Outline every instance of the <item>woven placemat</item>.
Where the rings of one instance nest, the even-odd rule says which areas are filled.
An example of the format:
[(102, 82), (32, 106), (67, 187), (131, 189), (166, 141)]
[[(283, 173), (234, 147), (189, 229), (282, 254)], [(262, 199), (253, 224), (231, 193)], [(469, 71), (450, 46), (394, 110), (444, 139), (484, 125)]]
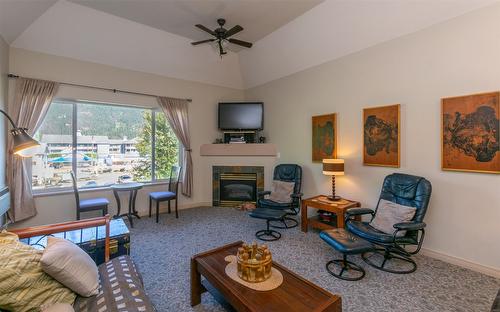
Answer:
[(272, 268), (272, 272), (270, 278), (263, 282), (253, 283), (247, 282), (243, 280), (238, 276), (237, 271), (237, 261), (236, 256), (232, 255), (228, 255), (225, 259), (228, 263), (225, 269), (225, 273), (232, 279), (237, 282), (251, 289), (259, 291), (267, 291), (275, 289), (279, 287), (283, 282), (283, 276), (281, 272), (273, 267)]

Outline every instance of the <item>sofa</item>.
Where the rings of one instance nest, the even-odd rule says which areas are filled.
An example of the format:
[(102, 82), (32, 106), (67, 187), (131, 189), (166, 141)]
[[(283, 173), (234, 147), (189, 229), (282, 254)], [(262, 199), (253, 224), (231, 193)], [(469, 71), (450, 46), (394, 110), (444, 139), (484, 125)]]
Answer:
[(129, 311), (156, 311), (151, 301), (146, 294), (144, 287), (142, 278), (136, 266), (130, 257), (125, 254), (110, 260), (109, 216), (50, 225), (10, 230), (9, 232), (16, 234), (20, 239), (43, 235), (47, 236), (56, 233), (100, 226), (104, 225), (106, 230), (105, 245), (105, 263), (98, 266), (99, 280), (98, 294), (90, 297), (84, 297), (77, 295), (74, 301), (73, 306), (74, 311), (79, 312), (104, 311), (108, 312)]
[(98, 266), (101, 283), (98, 296), (86, 297), (77, 296), (73, 306), (75, 312), (96, 311), (155, 311), (154, 307), (144, 291), (142, 278), (131, 258), (128, 256), (120, 256)]
[(498, 292), (496, 297), (493, 303), (491, 310), (491, 312), (500, 312), (500, 289), (499, 292)]

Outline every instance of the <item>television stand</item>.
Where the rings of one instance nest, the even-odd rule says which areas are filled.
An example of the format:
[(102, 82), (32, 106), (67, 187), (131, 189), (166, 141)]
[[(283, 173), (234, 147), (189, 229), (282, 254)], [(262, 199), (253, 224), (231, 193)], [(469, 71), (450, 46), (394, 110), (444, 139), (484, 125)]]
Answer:
[(225, 131), (223, 132), (224, 136), (224, 143), (228, 144), (229, 143), (257, 143), (257, 131)]

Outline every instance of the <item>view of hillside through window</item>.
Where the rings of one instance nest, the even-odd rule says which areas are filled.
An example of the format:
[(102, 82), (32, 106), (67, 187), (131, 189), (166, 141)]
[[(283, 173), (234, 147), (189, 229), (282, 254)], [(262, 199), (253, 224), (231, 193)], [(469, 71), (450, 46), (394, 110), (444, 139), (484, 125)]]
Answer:
[(32, 184), (34, 189), (58, 188), (71, 186), (71, 171), (75, 172), (79, 188), (103, 186), (134, 181), (148, 182), (167, 178), (172, 165), (177, 165), (179, 157), (179, 144), (161, 111), (134, 107), (70, 101), (55, 101), (51, 105), (43, 122), (35, 137), (41, 144), (32, 161)]

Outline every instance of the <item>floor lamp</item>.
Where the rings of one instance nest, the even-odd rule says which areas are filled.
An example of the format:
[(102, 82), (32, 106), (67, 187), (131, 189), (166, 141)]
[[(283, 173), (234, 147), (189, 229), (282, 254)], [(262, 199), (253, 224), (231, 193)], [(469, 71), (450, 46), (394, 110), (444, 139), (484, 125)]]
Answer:
[(0, 109), (0, 113), (4, 114), (7, 118), (11, 124), (13, 129), (10, 130), (13, 137), (13, 144), (12, 153), (13, 153), (22, 157), (31, 157), (40, 143), (31, 137), (27, 132), (28, 129), (26, 128), (17, 127), (11, 117), (4, 111)]

